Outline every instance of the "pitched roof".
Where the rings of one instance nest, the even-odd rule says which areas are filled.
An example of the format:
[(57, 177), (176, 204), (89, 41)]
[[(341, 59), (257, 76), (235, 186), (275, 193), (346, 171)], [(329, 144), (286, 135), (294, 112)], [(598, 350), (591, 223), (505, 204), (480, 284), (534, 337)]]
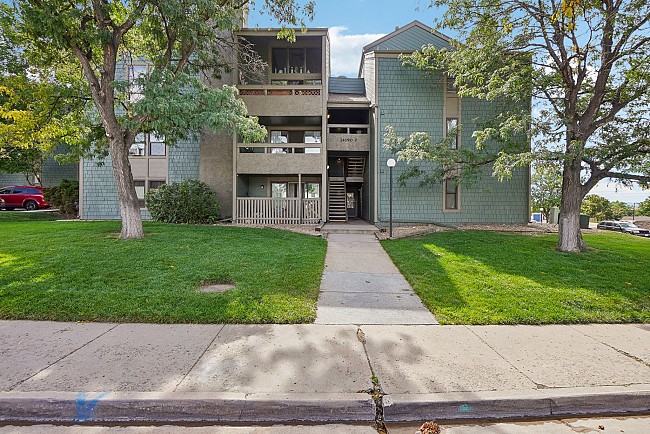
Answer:
[(446, 36), (434, 30), (430, 27), (416, 20), (373, 42), (367, 45), (363, 49), (363, 53), (374, 51), (415, 51), (421, 49), (422, 46), (430, 44), (438, 48), (450, 48), (450, 39)]
[(329, 94), (340, 94), (361, 95), (365, 95), (365, 84), (363, 78), (332, 77), (329, 77)]

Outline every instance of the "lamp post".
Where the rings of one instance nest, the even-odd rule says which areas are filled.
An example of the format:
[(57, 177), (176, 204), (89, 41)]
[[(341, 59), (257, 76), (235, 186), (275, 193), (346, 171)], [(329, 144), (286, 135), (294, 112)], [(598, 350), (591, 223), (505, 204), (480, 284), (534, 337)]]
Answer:
[(396, 160), (392, 158), (389, 158), (386, 163), (389, 168), (389, 238), (392, 239), (393, 214), (392, 207), (393, 209), (393, 178), (392, 171), (396, 164)]

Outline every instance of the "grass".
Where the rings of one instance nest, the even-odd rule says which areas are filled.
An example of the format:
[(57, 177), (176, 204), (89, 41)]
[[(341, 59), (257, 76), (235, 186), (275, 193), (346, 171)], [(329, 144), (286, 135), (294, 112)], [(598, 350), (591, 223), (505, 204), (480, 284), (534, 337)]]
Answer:
[(650, 240), (618, 233), (584, 235), (586, 243), (595, 250), (581, 255), (556, 252), (557, 235), (543, 235), (537, 236), (475, 231), (451, 231), (432, 234), (425, 237), (382, 242), (383, 246), (426, 305), (442, 324), (504, 324), (603, 323), (650, 322)]
[[(69, 222), (41, 221), (35, 214), (2, 212), (0, 216), (0, 226), (3, 240), (0, 246), (0, 319), (173, 323), (303, 323), (315, 320), (315, 310), (327, 242), (319, 238), (282, 231), (218, 226), (194, 226), (145, 223), (146, 239), (128, 241), (118, 240), (119, 222)], [(234, 282), (237, 288), (221, 294), (197, 292), (197, 288), (204, 283), (219, 283)], [(21, 222), (11, 216), (19, 214)]]
[(55, 212), (34, 212), (16, 211), (12, 211), (0, 210), (0, 223), (5, 222), (33, 221), (51, 221), (59, 219), (65, 219), (61, 215)]

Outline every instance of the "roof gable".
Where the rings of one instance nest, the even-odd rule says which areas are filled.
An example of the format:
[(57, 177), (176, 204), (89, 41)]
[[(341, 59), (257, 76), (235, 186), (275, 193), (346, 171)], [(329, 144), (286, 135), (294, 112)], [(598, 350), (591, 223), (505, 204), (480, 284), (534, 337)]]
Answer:
[(363, 53), (374, 51), (413, 51), (420, 50), (423, 45), (432, 45), (438, 48), (451, 48), (448, 38), (422, 23), (418, 21), (414, 21), (409, 24), (400, 28), (378, 40), (366, 45), (363, 49)]

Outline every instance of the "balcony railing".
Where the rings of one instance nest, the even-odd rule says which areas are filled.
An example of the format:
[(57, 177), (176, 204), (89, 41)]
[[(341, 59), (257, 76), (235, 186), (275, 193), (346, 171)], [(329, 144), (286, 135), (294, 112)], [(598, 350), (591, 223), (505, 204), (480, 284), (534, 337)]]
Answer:
[(303, 174), (319, 174), (323, 172), (324, 155), (321, 143), (305, 143), (279, 144), (258, 143), (249, 145), (237, 144), (237, 173), (244, 174)]
[(327, 135), (327, 146), (328, 150), (341, 151), (360, 151), (369, 152), (370, 146), (369, 124), (328, 124)]
[(271, 224), (316, 224), (322, 219), (321, 214), (321, 198), (244, 198), (238, 197), (236, 207), (236, 222), (242, 224), (254, 224), (258, 225)]
[(322, 92), (322, 85), (292, 85), (288, 86), (274, 85), (238, 85), (240, 96), (298, 96), (296, 97), (304, 96), (320, 96)]
[(238, 85), (240, 98), (245, 102), (250, 114), (258, 116), (323, 116), (323, 85)]

